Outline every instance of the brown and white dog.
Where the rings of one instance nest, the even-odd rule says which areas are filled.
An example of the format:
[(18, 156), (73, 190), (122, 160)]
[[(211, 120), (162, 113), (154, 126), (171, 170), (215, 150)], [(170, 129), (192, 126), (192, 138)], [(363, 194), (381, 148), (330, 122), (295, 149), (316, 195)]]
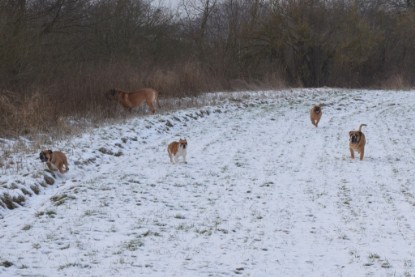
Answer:
[(142, 104), (145, 100), (147, 105), (151, 110), (153, 114), (156, 112), (153, 102), (156, 101), (159, 108), (160, 106), (158, 96), (159, 93), (155, 90), (151, 88), (143, 88), (136, 91), (130, 92), (125, 91), (118, 89), (112, 89), (108, 91), (106, 95), (107, 99), (114, 100), (120, 103), (123, 107), (127, 109), (131, 112), (133, 108), (135, 108)]
[(365, 124), (361, 124), (358, 131), (350, 131), (349, 134), (349, 147), (351, 155), (351, 158), (354, 159), (354, 151), (357, 151), (360, 155), (360, 160), (363, 160), (364, 154), (364, 150), (366, 141), (365, 136), (361, 130), (362, 126), (368, 126)]
[(310, 111), (310, 117), (312, 124), (316, 127), (318, 127), (318, 124), (321, 118), (322, 114), (321, 104), (317, 104), (319, 105), (313, 105), (313, 106)]
[(168, 146), (168, 149), (167, 149), (170, 160), (174, 165), (178, 160), (179, 156), (182, 156), (183, 158), (184, 163), (188, 163), (186, 162), (187, 146), (187, 140), (185, 139), (180, 139), (178, 142), (176, 141), (171, 142)]
[(62, 152), (58, 151), (47, 150), (43, 150), (42, 152), (41, 150), (39, 157), (42, 162), (45, 162), (48, 167), (50, 171), (55, 171), (59, 170), (59, 172), (63, 174), (69, 170), (67, 159), (66, 155)]

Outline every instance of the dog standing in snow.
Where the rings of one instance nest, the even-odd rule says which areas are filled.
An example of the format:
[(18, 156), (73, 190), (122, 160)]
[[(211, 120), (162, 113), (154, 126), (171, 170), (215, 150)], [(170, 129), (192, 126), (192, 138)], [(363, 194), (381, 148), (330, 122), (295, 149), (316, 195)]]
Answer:
[(42, 162), (45, 162), (48, 167), (50, 171), (55, 171), (59, 170), (60, 174), (66, 173), (69, 169), (66, 155), (62, 152), (59, 151), (45, 150), (41, 152), (40, 153), (39, 157)]
[(111, 100), (115, 100), (120, 103), (123, 107), (127, 109), (131, 112), (133, 108), (135, 108), (139, 106), (145, 101), (154, 115), (157, 112), (152, 102), (157, 102), (158, 107), (160, 108), (159, 100), (158, 95), (160, 94), (156, 90), (149, 88), (143, 88), (136, 91), (130, 92), (125, 91), (117, 89), (112, 89), (106, 93), (107, 99)]
[(187, 140), (185, 139), (180, 139), (178, 142), (176, 141), (171, 142), (168, 146), (168, 154), (171, 162), (174, 164), (179, 161), (178, 160), (179, 156), (182, 156), (183, 158), (184, 163), (188, 163), (186, 162), (186, 158), (187, 150), (186, 152), (187, 144)]
[(361, 130), (362, 126), (368, 126), (365, 124), (361, 124), (358, 131), (350, 131), (349, 134), (349, 147), (351, 155), (351, 158), (354, 159), (354, 151), (357, 151), (360, 155), (360, 160), (363, 160), (364, 154), (364, 149), (366, 141), (365, 136)]
[(313, 105), (313, 106), (310, 111), (310, 117), (312, 124), (316, 127), (318, 127), (318, 124), (321, 118), (322, 114), (321, 104), (317, 104), (319, 105)]

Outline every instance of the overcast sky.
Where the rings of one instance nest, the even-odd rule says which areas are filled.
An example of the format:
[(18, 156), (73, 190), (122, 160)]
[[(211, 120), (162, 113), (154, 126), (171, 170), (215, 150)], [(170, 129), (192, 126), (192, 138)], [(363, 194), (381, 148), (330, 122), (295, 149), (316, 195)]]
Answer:
[(154, 0), (153, 4), (156, 5), (160, 5), (174, 9), (176, 9), (181, 0)]

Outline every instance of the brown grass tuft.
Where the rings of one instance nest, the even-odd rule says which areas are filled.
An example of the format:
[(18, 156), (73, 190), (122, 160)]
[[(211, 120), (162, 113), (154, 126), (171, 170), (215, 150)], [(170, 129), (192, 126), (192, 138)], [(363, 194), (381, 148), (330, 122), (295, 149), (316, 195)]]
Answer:
[(8, 209), (14, 209), (18, 207), (23, 205), (25, 201), (25, 197), (21, 195), (17, 196), (11, 196), (7, 193), (4, 193), (4, 194), (0, 196), (0, 204), (1, 202), (3, 207), (4, 206)]

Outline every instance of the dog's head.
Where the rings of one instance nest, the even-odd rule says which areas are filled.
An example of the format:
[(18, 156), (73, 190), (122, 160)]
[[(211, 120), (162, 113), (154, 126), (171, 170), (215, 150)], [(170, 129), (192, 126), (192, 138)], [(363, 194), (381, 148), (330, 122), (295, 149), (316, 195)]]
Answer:
[(349, 134), (349, 139), (350, 143), (355, 144), (359, 143), (360, 140), (362, 135), (362, 132), (358, 131), (350, 131)]
[(40, 157), (41, 162), (46, 162), (50, 160), (52, 155), (52, 150), (44, 150), (40, 152), (39, 159)]
[(315, 105), (313, 108), (313, 112), (317, 114), (321, 112), (321, 106), (319, 105)]
[(186, 149), (187, 145), (187, 140), (185, 139), (180, 139), (179, 142), (179, 146), (183, 148), (184, 149)]

